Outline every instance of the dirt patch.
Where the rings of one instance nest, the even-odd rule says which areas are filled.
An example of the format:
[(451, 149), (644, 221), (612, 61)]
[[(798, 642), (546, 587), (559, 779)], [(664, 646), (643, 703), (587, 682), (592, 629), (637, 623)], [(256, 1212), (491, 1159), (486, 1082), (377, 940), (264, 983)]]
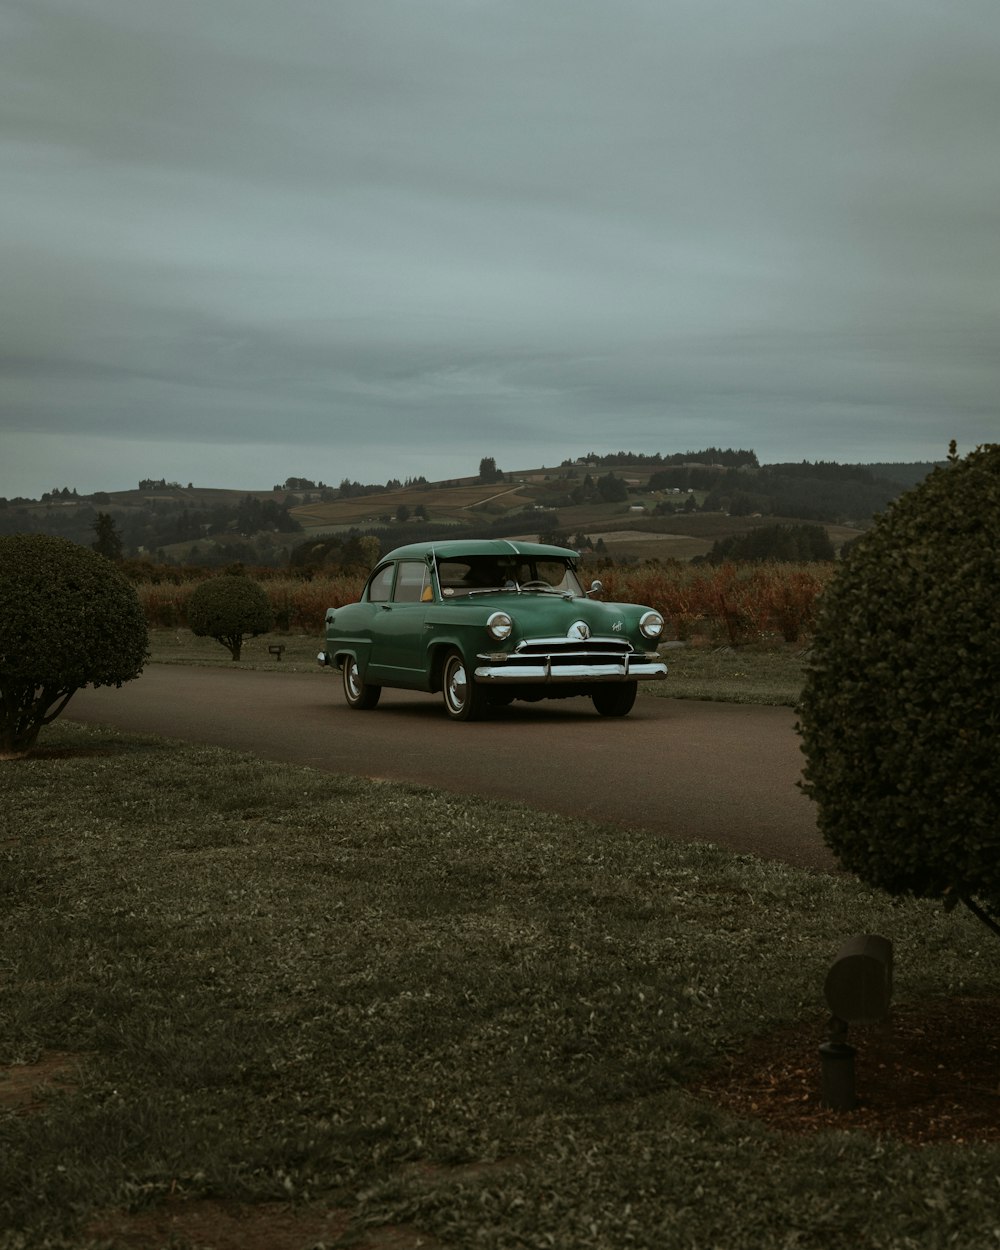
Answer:
[(890, 1135), (914, 1145), (1000, 1141), (1000, 998), (952, 998), (895, 1007), (886, 1024), (851, 1029), (847, 1041), (857, 1049), (855, 1062), (858, 1108), (848, 1112), (831, 1111), (821, 1103), (819, 1044), (826, 1040), (826, 1020), (823, 1016), (760, 1038), (703, 1078), (696, 1087), (700, 1093), (737, 1114), (760, 1118), (774, 1128), (798, 1134), (833, 1129), (860, 1129), (875, 1135)]
[(73, 1088), (77, 1083), (81, 1057), (71, 1052), (51, 1051), (46, 1053), (35, 1063), (0, 1068), (0, 1110), (13, 1111), (18, 1114), (26, 1114), (40, 1108), (49, 1093)]

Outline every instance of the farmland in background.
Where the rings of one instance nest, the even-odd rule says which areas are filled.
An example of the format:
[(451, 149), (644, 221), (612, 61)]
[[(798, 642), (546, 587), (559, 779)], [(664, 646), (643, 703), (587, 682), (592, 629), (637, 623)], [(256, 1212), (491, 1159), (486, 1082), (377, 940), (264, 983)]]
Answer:
[(381, 517), (394, 517), (401, 506), (412, 512), (422, 506), (433, 521), (451, 521), (463, 525), (532, 507), (535, 500), (523, 487), (504, 483), (488, 485), (478, 484), (443, 485), (420, 484), (372, 495), (304, 504), (292, 509), (292, 514), (307, 533), (315, 531), (328, 532), (377, 524)]
[(28, 532), (54, 534), (90, 546), (99, 512), (112, 517), (125, 557), (184, 566), (223, 567), (231, 563), (289, 569), (295, 547), (310, 540), (359, 533), (377, 537), (383, 552), (411, 541), (449, 536), (548, 538), (586, 551), (589, 545), (618, 561), (687, 560), (706, 555), (716, 541), (740, 536), (758, 527), (810, 523), (825, 526), (836, 549), (865, 529), (882, 508), (931, 465), (744, 464), (643, 462), (619, 455), (505, 472), (497, 482), (482, 482), (475, 476), (436, 482), (391, 479), (383, 485), (342, 482), (339, 489), (295, 477), (269, 490), (226, 490), (148, 480), (134, 489), (81, 496), (66, 487), (48, 493), (40, 500), (0, 499), (0, 534)]

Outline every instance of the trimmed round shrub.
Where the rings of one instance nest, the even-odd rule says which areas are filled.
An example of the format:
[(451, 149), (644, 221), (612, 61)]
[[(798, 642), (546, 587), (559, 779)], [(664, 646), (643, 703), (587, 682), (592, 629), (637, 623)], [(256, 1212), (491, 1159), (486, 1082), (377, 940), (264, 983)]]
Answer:
[(93, 551), (62, 538), (36, 534), (0, 536), (0, 754), (16, 754), (32, 748), (42, 727), (61, 714), (75, 690), (87, 686), (120, 685), (140, 675), (147, 652), (147, 624), (135, 590), (113, 563)]
[(950, 905), (962, 900), (993, 928), (1000, 913), (1000, 665), (1000, 445), (985, 445), (959, 460), (952, 445), (948, 463), (894, 502), (853, 546), (823, 596), (800, 708), (800, 730), (806, 760), (804, 789), (817, 803), (820, 832), (844, 867), (893, 895), (942, 898)]
[(266, 592), (257, 582), (245, 576), (235, 575), (223, 575), (200, 583), (188, 598), (186, 609), (188, 624), (194, 634), (213, 638), (229, 650), (234, 662), (240, 659), (243, 641), (246, 636), (257, 636), (270, 630), (272, 625), (272, 612)]

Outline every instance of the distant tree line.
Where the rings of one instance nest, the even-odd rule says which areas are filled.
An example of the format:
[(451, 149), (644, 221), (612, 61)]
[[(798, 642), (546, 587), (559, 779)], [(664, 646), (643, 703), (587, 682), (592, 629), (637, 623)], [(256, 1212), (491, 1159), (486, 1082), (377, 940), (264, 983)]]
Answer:
[(51, 491), (42, 493), (41, 502), (70, 502), (78, 500), (79, 497), (76, 488), (71, 489), (67, 487), (56, 488)]
[(275, 493), (283, 491), (302, 492), (318, 490), (322, 491), (330, 489), (322, 480), (315, 482), (309, 479), (301, 477), (287, 477), (284, 483), (274, 485), (273, 489)]
[(753, 450), (709, 447), (702, 450), (668, 454), (657, 453), (649, 454), (621, 451), (614, 453), (599, 454), (591, 452), (575, 461), (564, 460), (561, 467), (568, 467), (579, 462), (601, 466), (635, 465), (640, 466), (673, 466), (687, 464), (717, 465), (736, 468), (743, 466), (757, 467), (759, 462)]
[(284, 491), (291, 492), (286, 502), (293, 506), (301, 502), (297, 496), (316, 494), (322, 502), (330, 502), (340, 499), (355, 498), (398, 490), (408, 487), (427, 485), (427, 480), (424, 476), (407, 477), (404, 482), (394, 477), (389, 479), (384, 483), (364, 483), (344, 477), (336, 488), (329, 486), (321, 480), (317, 481), (301, 477), (289, 477), (282, 483), (275, 484), (273, 489), (276, 493)]
[(863, 464), (858, 467), (866, 469), (876, 478), (895, 482), (908, 489), (918, 484), (937, 467), (943, 467), (949, 462), (943, 460), (932, 462), (884, 462)]
[(424, 486), (428, 485), (427, 480), (423, 475), (408, 477), (402, 482), (397, 478), (390, 478), (384, 484), (376, 483), (363, 484), (346, 478), (341, 481), (336, 495), (330, 497), (344, 499), (353, 498), (399, 490), (404, 488)]
[(754, 562), (793, 562), (832, 561), (835, 557), (835, 549), (823, 525), (793, 525), (766, 526), (716, 541), (704, 560), (711, 564)]
[[(288, 503), (247, 495), (236, 504), (215, 503), (201, 507), (173, 499), (144, 500), (141, 505), (109, 505), (99, 509), (87, 500), (72, 500), (74, 507), (45, 506), (12, 503), (0, 508), (0, 534), (37, 533), (66, 538), (83, 546), (93, 546), (96, 532), (104, 555), (115, 549), (128, 558), (144, 553), (165, 560), (164, 549), (180, 543), (192, 543), (187, 555), (201, 562), (227, 564), (236, 560), (266, 564), (286, 559), (287, 542), (271, 542), (273, 535), (289, 535), (301, 532), (301, 525), (290, 515)], [(224, 548), (215, 553), (210, 546), (198, 551), (198, 545), (208, 537), (231, 536)], [(109, 499), (104, 493), (92, 498)]]
[(902, 490), (900, 483), (878, 478), (861, 466), (803, 462), (799, 464), (768, 465), (753, 471), (742, 469), (667, 468), (650, 475), (648, 486), (651, 491), (675, 490), (704, 492), (703, 510), (708, 511), (725, 511), (733, 515), (777, 515), (831, 523), (865, 520), (884, 509)]

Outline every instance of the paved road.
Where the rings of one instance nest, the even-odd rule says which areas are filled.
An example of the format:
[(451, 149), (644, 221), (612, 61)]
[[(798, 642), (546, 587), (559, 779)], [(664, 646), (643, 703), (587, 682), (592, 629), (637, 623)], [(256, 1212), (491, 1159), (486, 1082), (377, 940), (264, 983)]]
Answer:
[(338, 773), (422, 783), (447, 790), (513, 799), (537, 808), (656, 831), (670, 838), (707, 841), (806, 867), (829, 869), (834, 865), (817, 832), (813, 807), (796, 787), (802, 764), (792, 709), (668, 699), (641, 694), (631, 715), (619, 720), (596, 716), (588, 699), (513, 705), (486, 721), (460, 725), (447, 720), (438, 697), (386, 690), (377, 710), (352, 712), (343, 702), (338, 676), (331, 672), (287, 673), (153, 664), (138, 679), (120, 688), (78, 691), (65, 714), (66, 718), (221, 746)]

